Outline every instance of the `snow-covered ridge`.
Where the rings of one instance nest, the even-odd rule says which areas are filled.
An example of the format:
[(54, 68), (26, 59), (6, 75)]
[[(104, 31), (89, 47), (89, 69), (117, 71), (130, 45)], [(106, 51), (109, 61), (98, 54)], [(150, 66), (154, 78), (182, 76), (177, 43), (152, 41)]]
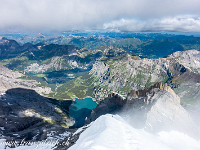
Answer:
[(69, 148), (69, 150), (195, 150), (200, 149), (200, 141), (193, 138), (183, 133), (176, 131), (161, 131), (156, 134), (152, 134), (148, 132), (143, 129), (138, 129), (134, 128), (130, 125), (121, 117), (117, 115), (111, 115), (107, 114), (98, 118), (97, 120), (92, 123), (90, 127), (85, 130), (80, 136), (76, 144)]
[[(92, 120), (100, 114), (101, 115), (101, 111), (113, 112), (113, 114), (106, 114), (99, 117), (89, 125), (89, 126), (80, 136), (75, 145), (69, 148), (69, 150), (129, 150), (196, 150), (200, 148), (199, 129), (190, 115), (180, 104), (180, 98), (175, 94), (171, 88), (161, 83), (158, 83), (146, 90), (133, 91), (133, 92), (129, 94), (127, 99), (123, 100), (118, 96), (113, 93), (111, 97), (107, 98), (105, 102), (100, 103), (98, 107), (94, 110), (91, 116)], [(120, 104), (122, 108), (117, 111), (109, 111), (112, 110), (117, 109)], [(110, 108), (107, 101), (113, 103)], [(105, 107), (106, 104), (108, 107)]]

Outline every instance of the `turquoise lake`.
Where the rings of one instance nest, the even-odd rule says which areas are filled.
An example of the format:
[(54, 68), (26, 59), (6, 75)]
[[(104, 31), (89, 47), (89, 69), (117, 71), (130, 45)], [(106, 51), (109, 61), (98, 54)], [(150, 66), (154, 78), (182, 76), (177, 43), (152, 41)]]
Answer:
[(90, 116), (92, 109), (96, 108), (97, 104), (92, 98), (88, 98), (80, 99), (76, 98), (74, 102), (70, 108), (69, 107), (69, 112), (70, 116), (74, 118), (76, 122), (74, 126), (77, 127), (79, 127), (85, 124), (85, 118)]

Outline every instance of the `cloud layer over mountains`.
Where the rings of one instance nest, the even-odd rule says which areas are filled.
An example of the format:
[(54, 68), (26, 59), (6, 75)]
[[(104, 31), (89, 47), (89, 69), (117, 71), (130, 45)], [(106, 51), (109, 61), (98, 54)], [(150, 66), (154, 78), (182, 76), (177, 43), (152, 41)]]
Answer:
[(127, 31), (173, 31), (196, 32), (200, 32), (200, 0), (166, 0), (162, 1), (158, 0), (87, 0), (0, 0), (0, 29), (4, 31), (56, 31), (79, 30), (92, 30), (96, 29), (103, 30), (101, 29)]

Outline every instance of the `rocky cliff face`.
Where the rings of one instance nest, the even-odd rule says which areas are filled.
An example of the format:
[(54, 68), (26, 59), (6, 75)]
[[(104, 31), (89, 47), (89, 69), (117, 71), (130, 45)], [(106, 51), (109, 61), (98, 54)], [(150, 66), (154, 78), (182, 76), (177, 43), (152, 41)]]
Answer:
[(160, 83), (156, 83), (156, 84), (152, 86), (147, 90), (132, 91), (128, 95), (126, 105), (123, 114), (127, 120), (129, 120), (133, 126), (137, 127), (142, 128), (142, 127), (148, 130), (155, 132), (162, 130), (176, 130), (184, 132), (189, 132), (189, 133), (194, 135), (199, 130), (195, 130), (195, 125), (192, 119), (189, 114), (180, 104), (180, 99), (170, 87), (165, 84)]
[[(94, 83), (95, 87), (94, 92), (95, 97), (100, 100), (104, 98), (107, 94), (112, 92), (116, 92), (124, 96), (132, 90), (137, 90), (141, 89), (148, 88), (152, 85), (157, 82), (161, 82), (166, 83), (175, 90), (176, 93), (180, 96), (183, 101), (188, 101), (190, 98), (191, 102), (197, 101), (196, 97), (200, 94), (199, 87), (200, 79), (200, 75), (198, 72), (200, 60), (199, 59), (200, 51), (190, 50), (192, 51), (178, 52), (173, 54), (166, 58), (154, 59), (141, 59), (138, 57), (134, 57), (129, 55), (121, 56), (120, 58), (114, 59), (115, 58), (105, 61), (99, 61), (94, 64), (90, 74), (97, 79)], [(192, 95), (192, 93), (196, 93), (196, 96)]]
[(170, 55), (169, 54), (169, 58), (173, 58), (177, 59), (178, 62), (192, 71), (199, 73), (200, 73), (200, 52), (196, 50), (190, 50), (186, 51), (179, 51), (174, 53)]

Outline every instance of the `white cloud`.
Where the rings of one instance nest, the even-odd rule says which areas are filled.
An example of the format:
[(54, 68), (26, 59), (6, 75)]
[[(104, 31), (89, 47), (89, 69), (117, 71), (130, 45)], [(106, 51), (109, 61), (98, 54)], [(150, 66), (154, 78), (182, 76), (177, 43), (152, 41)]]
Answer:
[(141, 25), (146, 26), (144, 22), (148, 22), (150, 20), (156, 20), (156, 18), (161, 18), (157, 21), (164, 20), (163, 18), (172, 18), (179, 15), (194, 15), (198, 16), (200, 13), (199, 5), (200, 7), (200, 0), (139, 0), (75, 0), (0, 0), (0, 30), (18, 30), (47, 31), (60, 31), (76, 29), (102, 29), (103, 25), (105, 26), (114, 20), (119, 20), (122, 18), (135, 18), (136, 21), (125, 19), (123, 24), (130, 24), (134, 21), (137, 26), (137, 30), (141, 29)]
[(104, 29), (112, 31), (132, 31), (136, 32), (141, 31), (168, 31), (187, 32), (200, 32), (200, 17), (184, 16), (178, 16), (174, 17), (169, 17), (158, 19), (151, 19), (140, 21), (142, 20), (126, 19), (122, 19), (110, 22), (111, 23), (105, 23), (104, 25)]

